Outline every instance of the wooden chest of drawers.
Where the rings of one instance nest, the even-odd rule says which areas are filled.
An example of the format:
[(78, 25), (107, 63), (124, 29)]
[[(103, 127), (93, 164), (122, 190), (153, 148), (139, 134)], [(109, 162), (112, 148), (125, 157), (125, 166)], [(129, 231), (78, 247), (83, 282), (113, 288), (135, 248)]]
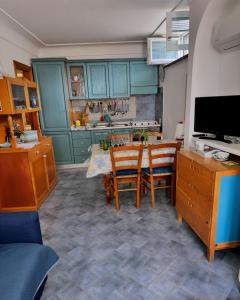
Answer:
[(17, 148), (15, 149), (0, 149), (0, 178), (1, 182), (0, 197), (0, 211), (18, 211), (37, 210), (56, 184), (56, 171), (55, 162), (51, 138), (49, 137), (45, 137), (35, 146), (30, 149)]
[(184, 219), (208, 247), (208, 260), (214, 260), (214, 251), (230, 247), (234, 247), (240, 245), (240, 222), (238, 221), (240, 213), (240, 167), (229, 168), (210, 158), (203, 158), (197, 154), (190, 151), (182, 151), (178, 153), (177, 173), (176, 206), (178, 214), (178, 219), (180, 222)]

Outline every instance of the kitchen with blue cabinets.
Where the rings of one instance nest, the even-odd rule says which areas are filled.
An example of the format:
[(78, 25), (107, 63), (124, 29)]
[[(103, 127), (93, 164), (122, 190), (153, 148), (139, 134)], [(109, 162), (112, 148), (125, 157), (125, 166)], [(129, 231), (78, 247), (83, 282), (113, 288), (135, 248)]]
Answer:
[[(160, 129), (160, 124), (153, 118), (143, 124), (141, 121), (146, 121), (144, 111), (141, 116), (136, 117), (136, 108), (138, 104), (138, 97), (148, 96), (148, 107), (155, 105), (155, 96), (158, 92), (158, 69), (156, 65), (147, 65), (146, 59), (122, 59), (102, 60), (72, 61), (65, 59), (33, 59), (32, 62), (35, 80), (39, 85), (42, 107), (40, 120), (44, 135), (52, 135), (56, 161), (57, 165), (74, 164), (83, 164), (89, 157), (89, 151), (91, 144), (97, 143), (101, 140), (105, 139), (111, 133), (120, 133), (126, 131), (132, 131), (137, 128), (146, 128), (150, 127)], [(112, 121), (111, 125), (106, 123), (99, 128), (95, 125), (98, 122), (103, 124), (103, 115), (107, 112)], [(114, 106), (115, 112), (109, 114), (109, 106)], [(137, 120), (140, 121), (133, 126), (132, 122)], [(83, 121), (80, 117), (83, 115), (87, 118)], [(90, 111), (89, 108), (96, 107)], [(122, 124), (118, 123), (122, 120)]]

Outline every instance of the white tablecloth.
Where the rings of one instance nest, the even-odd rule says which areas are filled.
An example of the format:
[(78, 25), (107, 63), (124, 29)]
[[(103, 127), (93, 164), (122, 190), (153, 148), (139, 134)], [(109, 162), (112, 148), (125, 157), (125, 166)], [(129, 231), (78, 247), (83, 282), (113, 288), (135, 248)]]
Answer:
[[(91, 148), (92, 153), (91, 156), (88, 168), (86, 177), (89, 178), (102, 174), (108, 174), (112, 171), (112, 167), (110, 155), (109, 151), (110, 150), (106, 151), (101, 150), (98, 144), (94, 144)], [(146, 168), (149, 167), (149, 163), (148, 150), (146, 147), (143, 152), (142, 163), (142, 168)], [(163, 150), (157, 150), (157, 153), (175, 153), (175, 148), (167, 148)], [(173, 158), (161, 158), (159, 159), (154, 161), (154, 163), (159, 162), (169, 162), (173, 161)], [(160, 143), (166, 143), (175, 142), (177, 141), (163, 141)], [(130, 153), (126, 153), (127, 157)], [(131, 163), (129, 160), (128, 165)]]

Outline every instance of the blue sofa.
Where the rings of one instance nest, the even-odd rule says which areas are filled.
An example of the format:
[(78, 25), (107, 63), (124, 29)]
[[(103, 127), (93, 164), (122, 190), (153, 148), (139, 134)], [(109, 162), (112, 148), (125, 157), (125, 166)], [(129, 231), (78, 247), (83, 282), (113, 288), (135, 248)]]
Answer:
[(42, 245), (42, 238), (38, 215), (38, 212), (19, 212), (15, 213), (0, 213), (0, 300), (40, 300), (47, 278), (47, 274), (58, 261), (58, 256), (50, 247)]

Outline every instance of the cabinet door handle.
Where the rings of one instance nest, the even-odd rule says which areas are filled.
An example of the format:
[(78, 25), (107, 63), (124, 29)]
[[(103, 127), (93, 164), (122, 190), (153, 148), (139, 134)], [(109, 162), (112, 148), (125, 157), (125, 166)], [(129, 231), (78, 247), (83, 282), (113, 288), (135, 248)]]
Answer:
[(48, 156), (45, 154), (42, 156), (45, 158)]
[(41, 152), (38, 151), (36, 151), (36, 155), (37, 155)]

